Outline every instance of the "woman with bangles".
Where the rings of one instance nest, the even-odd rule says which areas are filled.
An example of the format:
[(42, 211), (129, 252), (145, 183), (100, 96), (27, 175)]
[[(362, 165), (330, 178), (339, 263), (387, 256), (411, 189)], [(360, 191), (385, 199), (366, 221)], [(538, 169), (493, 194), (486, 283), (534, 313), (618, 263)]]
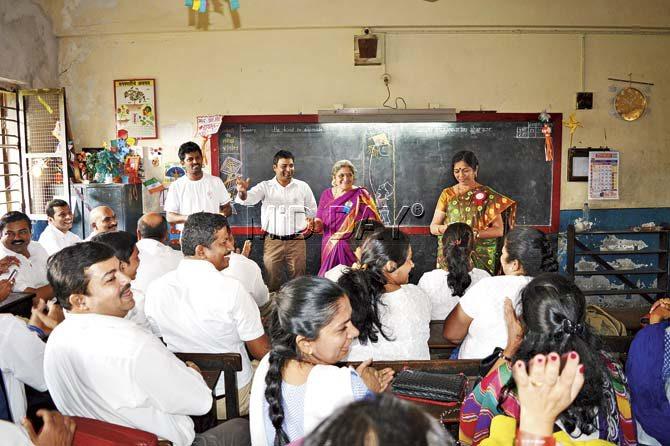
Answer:
[[(505, 230), (513, 227), (516, 214), (516, 202), (486, 186), (480, 184), (476, 181), (479, 169), (479, 163), (474, 153), (470, 151), (458, 151), (452, 159), (452, 172), (458, 183), (443, 190), (439, 198), (430, 227), (431, 234), (438, 236), (437, 268), (445, 268), (446, 264), (444, 259), (441, 235), (445, 232), (449, 224), (457, 222), (465, 223), (472, 227), (476, 239), (475, 250), (473, 254), (473, 267), (487, 271), (491, 274), (496, 274), (498, 258), (500, 254), (498, 248), (498, 241), (505, 235)], [(506, 226), (503, 218), (504, 214), (506, 219)]]

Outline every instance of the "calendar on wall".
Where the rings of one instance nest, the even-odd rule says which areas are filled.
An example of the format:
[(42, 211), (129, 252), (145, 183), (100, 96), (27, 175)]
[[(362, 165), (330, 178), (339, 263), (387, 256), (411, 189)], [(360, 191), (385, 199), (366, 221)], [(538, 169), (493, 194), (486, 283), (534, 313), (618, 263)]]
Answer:
[(612, 200), (619, 199), (619, 173), (620, 163), (618, 151), (594, 151), (589, 153), (588, 182), (588, 200)]

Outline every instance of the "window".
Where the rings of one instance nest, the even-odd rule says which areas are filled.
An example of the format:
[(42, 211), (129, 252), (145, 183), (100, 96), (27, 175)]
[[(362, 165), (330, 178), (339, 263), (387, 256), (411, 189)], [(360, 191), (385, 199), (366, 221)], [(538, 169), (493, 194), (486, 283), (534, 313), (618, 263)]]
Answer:
[(0, 89), (0, 215), (10, 211), (24, 211), (22, 197), (21, 154), (21, 143), (19, 127), (18, 93), (9, 89)]

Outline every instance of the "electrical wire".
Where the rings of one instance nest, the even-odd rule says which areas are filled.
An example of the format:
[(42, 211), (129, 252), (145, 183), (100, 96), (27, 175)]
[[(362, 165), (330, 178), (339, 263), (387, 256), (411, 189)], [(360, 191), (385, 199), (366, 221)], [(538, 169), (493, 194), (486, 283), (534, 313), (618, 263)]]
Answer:
[(395, 100), (395, 106), (387, 105), (388, 100), (389, 101), (391, 94), (390, 90), (389, 83), (385, 81), (385, 85), (388, 93), (386, 98), (382, 104), (384, 108), (396, 109), (396, 111), (399, 107), (399, 105), (398, 101), (401, 100), (404, 106), (403, 109), (407, 109), (407, 105), (405, 99), (402, 97), (396, 97)]

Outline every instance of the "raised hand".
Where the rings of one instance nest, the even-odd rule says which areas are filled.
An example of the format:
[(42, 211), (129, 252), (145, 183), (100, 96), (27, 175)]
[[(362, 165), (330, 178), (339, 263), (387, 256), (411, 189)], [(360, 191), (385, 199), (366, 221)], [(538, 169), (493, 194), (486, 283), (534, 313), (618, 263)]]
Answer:
[(238, 193), (245, 193), (248, 191), (250, 184), (250, 177), (245, 180), (240, 177), (236, 179), (236, 186)]
[(18, 266), (16, 267), (20, 266), (20, 262), (17, 257), (13, 256), (6, 256), (1, 259), (0, 260), (0, 274), (4, 274), (8, 272), (9, 268), (13, 265)]

